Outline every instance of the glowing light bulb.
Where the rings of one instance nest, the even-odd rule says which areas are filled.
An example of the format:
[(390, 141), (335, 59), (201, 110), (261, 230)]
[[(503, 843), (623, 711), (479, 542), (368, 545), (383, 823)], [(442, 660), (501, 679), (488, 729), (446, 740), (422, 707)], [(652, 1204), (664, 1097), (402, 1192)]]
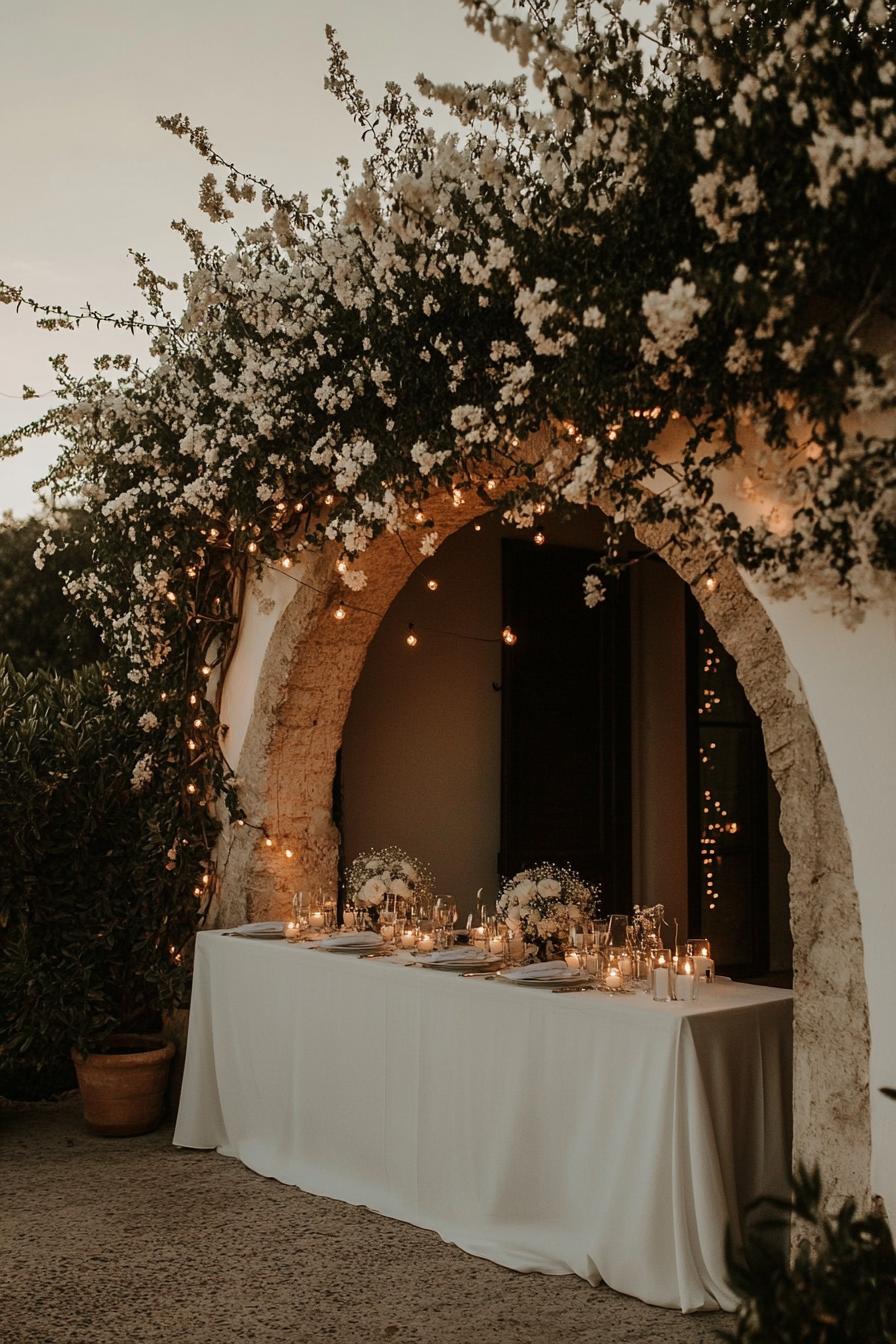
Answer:
[(265, 837), (264, 842), (265, 847), (269, 848), (273, 848), (273, 840), (269, 837)]
[(334, 619), (338, 621), (344, 621), (348, 615), (346, 608), (340, 604), (334, 611)]
[(546, 511), (546, 504), (542, 501), (540, 501), (534, 505), (534, 512), (538, 515), (543, 515)]
[(188, 794), (194, 795), (197, 791), (196, 785), (191, 782), (186, 785), (186, 790)]
[(167, 600), (172, 603), (175, 603), (177, 599), (176, 595), (172, 590), (168, 590), (165, 595)]
[(246, 824), (244, 819), (237, 819), (236, 825), (241, 828), (245, 827), (245, 823)]
[(502, 639), (505, 644), (509, 646), (515, 645), (517, 641), (517, 636), (509, 625), (502, 630)]
[(430, 578), (427, 582), (427, 587), (429, 591), (435, 592), (438, 588), (438, 582), (435, 578)]
[(219, 536), (219, 531), (215, 528), (210, 528), (208, 535), (211, 540), (216, 540)]
[(486, 483), (486, 488), (489, 492), (493, 492), (497, 486), (497, 482), (494, 478), (490, 478)]
[(538, 530), (533, 537), (534, 544), (540, 546), (545, 544), (546, 538), (544, 533)]
[(340, 558), (337, 562), (336, 569), (341, 574), (345, 574), (348, 569), (348, 563), (344, 558)]
[(191, 693), (189, 697), (189, 702), (191, 706), (195, 706), (198, 702), (197, 697), (195, 693)]
[(455, 487), (452, 491), (452, 503), (455, 508), (459, 508), (463, 503), (463, 493), (459, 488)]
[(250, 541), (248, 544), (247, 549), (250, 554), (256, 553), (258, 549), (257, 543), (254, 541)]
[(414, 512), (414, 519), (419, 525), (425, 521), (425, 514), (419, 509)]
[(186, 568), (186, 572), (187, 576), (191, 578), (195, 578), (197, 574), (196, 567), (191, 565)]
[(707, 591), (712, 592), (714, 591), (717, 585), (717, 579), (711, 575), (705, 579), (705, 587)]
[(474, 528), (473, 530), (478, 533), (481, 532), (481, 524), (477, 523), (474, 524)]
[(284, 502), (278, 502), (275, 507), (278, 512), (286, 511), (285, 510), (287, 506)]
[(291, 860), (294, 856), (294, 851), (290, 848), (284, 848), (284, 855), (287, 860)]
[(193, 726), (198, 729), (202, 727), (202, 722), (201, 718), (197, 718), (193, 720)]
[(201, 669), (201, 674), (205, 677), (211, 676), (212, 669), (210, 665), (204, 664)]
[(281, 564), (284, 569), (288, 569), (291, 567), (292, 561), (288, 555), (284, 555), (281, 559)]
[(325, 505), (330, 506), (334, 503), (334, 495), (331, 493), (327, 493), (324, 497), (324, 501)]
[(196, 741), (191, 738), (187, 741), (188, 749), (192, 751), (196, 749)]
[(418, 644), (418, 638), (414, 632), (412, 626), (411, 626), (405, 640), (408, 647), (413, 648)]

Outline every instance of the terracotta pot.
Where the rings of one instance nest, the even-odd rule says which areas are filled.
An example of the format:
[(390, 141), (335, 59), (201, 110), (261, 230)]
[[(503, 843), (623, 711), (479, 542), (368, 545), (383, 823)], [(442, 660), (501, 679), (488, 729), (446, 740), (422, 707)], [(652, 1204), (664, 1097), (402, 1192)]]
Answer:
[(120, 1034), (109, 1039), (107, 1053), (98, 1052), (85, 1056), (73, 1048), (71, 1052), (77, 1075), (86, 1126), (94, 1133), (106, 1136), (128, 1136), (146, 1133), (156, 1128), (162, 1119), (170, 1064), (175, 1052), (175, 1044), (159, 1035)]

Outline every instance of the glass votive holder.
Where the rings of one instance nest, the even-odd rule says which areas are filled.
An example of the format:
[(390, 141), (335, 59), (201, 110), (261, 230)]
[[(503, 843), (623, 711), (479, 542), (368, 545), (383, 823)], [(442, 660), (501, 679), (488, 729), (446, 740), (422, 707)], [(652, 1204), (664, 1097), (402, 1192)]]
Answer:
[(714, 980), (715, 970), (715, 964), (711, 956), (711, 945), (707, 939), (698, 939), (687, 942), (687, 955), (692, 960), (695, 974), (698, 980), (703, 980), (710, 983)]
[(695, 972), (693, 962), (689, 957), (681, 958), (674, 975), (673, 994), (676, 1001), (683, 1002), (692, 1002), (696, 999), (698, 978)]
[(396, 933), (397, 939), (401, 948), (406, 951), (412, 951), (416, 948), (417, 942), (417, 932), (415, 922), (407, 919), (396, 922)]
[(526, 949), (524, 940), (521, 933), (512, 933), (508, 940), (508, 958), (512, 965), (518, 965), (522, 964), (525, 958)]
[(287, 941), (295, 943), (299, 941), (301, 937), (301, 930), (297, 922), (293, 921), (285, 922), (284, 929), (284, 935)]
[(390, 916), (389, 922), (385, 923), (381, 922), (379, 928), (379, 933), (385, 943), (393, 943), (395, 939), (396, 928), (394, 918)]
[(673, 996), (673, 978), (674, 972), (669, 957), (664, 950), (657, 950), (651, 958), (648, 985), (648, 991), (652, 999), (657, 1002), (666, 1002), (671, 1000)]
[(611, 992), (624, 992), (630, 988), (631, 978), (631, 958), (627, 957), (628, 965), (628, 972), (622, 963), (624, 959), (618, 955), (611, 955), (605, 965), (603, 977), (603, 988)]

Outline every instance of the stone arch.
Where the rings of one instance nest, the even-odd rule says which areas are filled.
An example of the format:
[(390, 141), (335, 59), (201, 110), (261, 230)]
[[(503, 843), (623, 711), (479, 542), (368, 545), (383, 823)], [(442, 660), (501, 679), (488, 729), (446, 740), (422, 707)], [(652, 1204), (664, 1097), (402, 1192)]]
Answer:
[[(790, 857), (790, 910), (794, 947), (794, 1151), (802, 1160), (821, 1163), (830, 1194), (868, 1199), (870, 1191), (869, 1028), (860, 916), (848, 836), (824, 751), (798, 679), (767, 613), (731, 562), (720, 562), (706, 545), (673, 540), (667, 527), (635, 529), (640, 541), (658, 551), (690, 587), (727, 651), (734, 657), (745, 693), (761, 721), (769, 766), (781, 799), (780, 830)], [(311, 587), (299, 586), (273, 630), (254, 692), (253, 710), (239, 760), (241, 792), (247, 814), (263, 819), (272, 832), (297, 838), (300, 852), (292, 864), (262, 846), (250, 828), (234, 828), (221, 840), (226, 857), (217, 914), (219, 923), (288, 916), (291, 893), (299, 886), (335, 886), (339, 837), (331, 815), (335, 763), (352, 694), (380, 619), (416, 567), (400, 538), (386, 534), (375, 541), (362, 558), (369, 585), (355, 596), (334, 581), (332, 548), (305, 557), (301, 575)], [(495, 506), (471, 494), (456, 508), (449, 492), (431, 498), (425, 507), (442, 540)], [(341, 596), (359, 604), (342, 623), (332, 617)]]

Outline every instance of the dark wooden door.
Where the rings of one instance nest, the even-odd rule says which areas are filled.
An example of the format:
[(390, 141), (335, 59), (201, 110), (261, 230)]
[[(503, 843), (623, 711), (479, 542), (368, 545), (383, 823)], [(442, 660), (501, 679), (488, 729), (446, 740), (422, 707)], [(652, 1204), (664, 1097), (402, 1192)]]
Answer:
[(502, 664), (502, 783), (500, 876), (504, 878), (539, 861), (568, 862), (589, 882), (602, 884), (604, 910), (628, 911), (631, 901), (631, 830), (629, 596), (627, 575), (611, 585), (606, 602), (590, 610), (583, 602), (583, 580), (593, 553), (578, 549), (505, 539), (502, 550), (504, 620), (518, 636), (516, 645), (504, 649)]

